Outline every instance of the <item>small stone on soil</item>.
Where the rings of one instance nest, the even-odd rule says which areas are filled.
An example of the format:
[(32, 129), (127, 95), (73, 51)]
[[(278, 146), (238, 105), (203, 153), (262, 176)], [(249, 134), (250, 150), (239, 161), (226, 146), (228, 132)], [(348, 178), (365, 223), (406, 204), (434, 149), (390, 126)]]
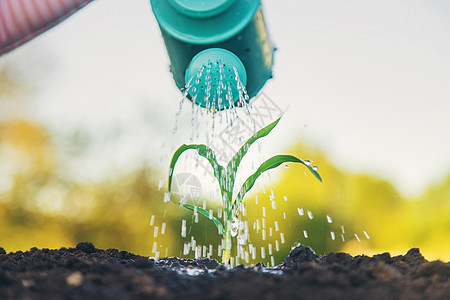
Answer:
[(81, 272), (77, 271), (70, 274), (70, 275), (66, 277), (66, 283), (70, 286), (76, 287), (81, 285), (83, 280), (83, 276)]

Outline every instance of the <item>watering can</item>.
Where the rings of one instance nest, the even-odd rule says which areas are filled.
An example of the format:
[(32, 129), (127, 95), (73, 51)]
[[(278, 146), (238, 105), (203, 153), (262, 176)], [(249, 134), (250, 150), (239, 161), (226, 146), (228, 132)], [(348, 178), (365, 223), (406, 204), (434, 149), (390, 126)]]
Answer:
[(193, 103), (212, 110), (221, 110), (244, 105), (258, 93), (268, 79), (272, 77), (273, 53), (275, 49), (269, 40), (261, 9), (260, 0), (150, 0), (153, 11), (160, 28), (170, 60), (170, 68), (177, 86)]

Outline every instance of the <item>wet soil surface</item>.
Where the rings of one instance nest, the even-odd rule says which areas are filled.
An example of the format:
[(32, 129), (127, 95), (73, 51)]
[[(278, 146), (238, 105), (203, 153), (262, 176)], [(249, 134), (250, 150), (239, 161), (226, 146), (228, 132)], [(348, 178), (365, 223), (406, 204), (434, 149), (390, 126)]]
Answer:
[(439, 261), (429, 262), (423, 258), (418, 249), (410, 249), (406, 255), (393, 257), (386, 253), (371, 257), (363, 256), (353, 257), (344, 253), (334, 253), (324, 256), (316, 256), (309, 247), (300, 246), (292, 250), (283, 263), (274, 268), (267, 268), (262, 263), (252, 267), (240, 266), (228, 269), (214, 260), (205, 259), (195, 260), (172, 258), (161, 259), (157, 261), (130, 253), (113, 249), (103, 250), (97, 249), (90, 243), (80, 243), (74, 248), (63, 248), (55, 250), (33, 248), (25, 252), (7, 253), (0, 247), (0, 299), (246, 299), (430, 299), (450, 299), (450, 263), (444, 263)]

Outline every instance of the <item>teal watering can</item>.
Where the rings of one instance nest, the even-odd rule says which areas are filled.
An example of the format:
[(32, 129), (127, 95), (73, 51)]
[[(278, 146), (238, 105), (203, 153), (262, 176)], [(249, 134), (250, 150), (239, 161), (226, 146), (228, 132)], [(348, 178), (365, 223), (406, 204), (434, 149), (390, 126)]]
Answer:
[(242, 106), (258, 93), (268, 79), (272, 77), (273, 53), (275, 49), (270, 42), (262, 14), (259, 0), (150, 0), (152, 8), (159, 25), (171, 63), (170, 68), (177, 86), (192, 101), (196, 104), (212, 110), (221, 110), (237, 106)]

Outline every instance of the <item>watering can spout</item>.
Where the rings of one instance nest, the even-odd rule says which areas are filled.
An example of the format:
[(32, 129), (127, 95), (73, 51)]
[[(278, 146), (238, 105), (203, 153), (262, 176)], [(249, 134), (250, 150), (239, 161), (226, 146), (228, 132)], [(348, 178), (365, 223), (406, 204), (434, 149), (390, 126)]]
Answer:
[(245, 89), (247, 81), (247, 74), (244, 66), (242, 62), (236, 55), (229, 51), (222, 48), (209, 48), (198, 53), (191, 61), (185, 73), (185, 92), (193, 102), (203, 107), (214, 110), (220, 110), (236, 106), (242, 106), (246, 104), (242, 102), (248, 101), (248, 96)]
[(152, 8), (159, 25), (164, 40), (171, 64), (171, 70), (177, 87), (185, 93), (188, 98), (196, 104), (210, 109), (219, 110), (242, 105), (256, 95), (268, 79), (272, 77), (273, 54), (274, 48), (269, 40), (262, 14), (259, 0), (150, 0)]

